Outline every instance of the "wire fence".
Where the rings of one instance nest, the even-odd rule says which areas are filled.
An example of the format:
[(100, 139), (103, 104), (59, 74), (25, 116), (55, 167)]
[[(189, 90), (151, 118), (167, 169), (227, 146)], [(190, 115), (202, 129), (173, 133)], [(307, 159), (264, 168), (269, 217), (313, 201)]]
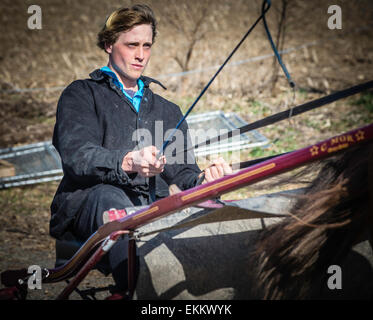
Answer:
[[(163, 74), (159, 75), (154, 78), (159, 79), (177, 77), (182, 77), (205, 72), (218, 69), (221, 65), (216, 65), (208, 67), (199, 69), (190, 70), (182, 72)], [(31, 92), (54, 91), (60, 91), (66, 88), (65, 86), (55, 86), (57, 87), (33, 88), (19, 88), (15, 87), (11, 89), (0, 90), (1, 93), (20, 93)], [(268, 54), (247, 58), (247, 59), (241, 60), (229, 63), (227, 63), (226, 67), (233, 67), (244, 64), (263, 60), (268, 59), (275, 55), (272, 53)], [(292, 52), (300, 50), (304, 48), (316, 45), (320, 40), (318, 41), (314, 41), (298, 46), (286, 49), (279, 51), (279, 54), (282, 55), (288, 54)]]
[[(160, 79), (176, 77), (183, 77), (199, 73), (203, 73), (209, 71), (218, 69), (221, 65), (216, 65), (208, 67), (197, 69), (174, 73), (162, 74), (155, 77), (155, 78)], [(35, 88), (17, 88), (15, 85), (13, 88), (0, 90), (0, 93), (20, 93), (31, 92), (54, 91), (60, 91), (66, 88), (66, 86), (45, 87)], [(301, 45), (289, 48), (279, 51), (279, 55), (285, 55), (308, 47), (315, 46), (324, 42), (338, 39), (340, 36), (330, 36), (319, 40), (315, 40)], [(227, 63), (226, 67), (233, 67), (244, 64), (249, 63), (260, 61), (274, 57), (274, 53), (268, 53), (270, 54), (261, 55), (238, 61)], [(354, 33), (362, 31), (371, 30), (373, 24), (368, 24), (368, 25), (360, 27), (349, 32), (348, 33)], [(344, 35), (348, 34), (345, 32)]]

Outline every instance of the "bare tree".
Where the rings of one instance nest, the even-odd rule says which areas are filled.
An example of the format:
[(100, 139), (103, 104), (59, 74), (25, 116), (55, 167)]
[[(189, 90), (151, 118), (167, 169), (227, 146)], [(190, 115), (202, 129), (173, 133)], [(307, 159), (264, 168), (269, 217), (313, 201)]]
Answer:
[[(157, 3), (160, 13), (160, 18), (162, 21), (162, 26), (167, 29), (167, 33), (173, 35), (171, 43), (166, 44), (168, 47), (168, 56), (173, 59), (183, 72), (187, 71), (194, 67), (192, 64), (193, 56), (199, 42), (208, 38), (209, 32), (219, 29), (223, 20), (222, 18), (228, 12), (226, 0), (190, 0), (186, 1), (170, 0), (165, 0)], [(178, 84), (179, 93), (181, 94), (186, 90), (188, 81), (187, 77), (183, 77)]]
[(192, 57), (198, 43), (203, 40), (207, 39), (209, 35), (218, 32), (223, 28), (227, 28), (225, 19), (229, 12), (232, 6), (227, 0), (186, 0), (182, 1), (178, 0), (166, 0), (167, 5), (162, 10), (162, 17), (169, 28), (167, 32), (174, 32), (175, 36), (175, 45), (178, 44), (180, 49), (175, 53), (173, 58), (184, 72), (189, 70)]
[(191, 16), (191, 12), (190, 3), (186, 3), (186, 7), (184, 11), (177, 11), (176, 16), (177, 17), (167, 16), (168, 23), (186, 40), (184, 43), (184, 50), (177, 51), (174, 57), (175, 60), (180, 67), (183, 72), (189, 70), (189, 65), (192, 55), (194, 49), (198, 41), (202, 40), (206, 34), (206, 28), (204, 28), (204, 24), (208, 8), (208, 1), (202, 2), (195, 15)]
[(206, 21), (211, 12), (212, 2), (211, 0), (199, 1), (188, 1), (182, 2), (175, 0), (168, 0), (162, 11), (162, 17), (170, 28), (176, 33), (175, 42), (181, 42), (181, 49), (173, 53), (173, 58), (180, 67), (183, 72), (189, 70), (190, 62), (196, 45), (200, 40), (204, 39), (208, 28)]

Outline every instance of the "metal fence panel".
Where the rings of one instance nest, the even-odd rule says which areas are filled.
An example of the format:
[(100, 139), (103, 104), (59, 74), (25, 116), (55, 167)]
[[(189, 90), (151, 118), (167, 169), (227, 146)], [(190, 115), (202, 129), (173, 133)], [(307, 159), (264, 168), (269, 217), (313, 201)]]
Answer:
[[(62, 179), (63, 174), (60, 156), (50, 141), (46, 141), (22, 146), (0, 149), (0, 160), (12, 167), (13, 175), (0, 177), (0, 189), (51, 181)], [(244, 120), (234, 113), (224, 113), (219, 111), (190, 115), (187, 121), (189, 127), (193, 143), (198, 137), (192, 135), (210, 128), (218, 134), (223, 130), (228, 131), (236, 129), (247, 124)], [(257, 131), (254, 130), (241, 135), (236, 139), (230, 139), (218, 142), (205, 147), (198, 148), (195, 153), (196, 157), (256, 147), (266, 147), (269, 143), (268, 139), (262, 135)]]

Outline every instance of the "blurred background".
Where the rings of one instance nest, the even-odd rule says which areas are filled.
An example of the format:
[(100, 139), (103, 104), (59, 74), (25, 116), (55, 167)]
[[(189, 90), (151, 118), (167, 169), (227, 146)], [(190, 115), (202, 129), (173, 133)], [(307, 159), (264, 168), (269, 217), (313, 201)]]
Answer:
[[(284, 50), (282, 57), (296, 85), (294, 93), (289, 87), (283, 73), (274, 57), (262, 23), (257, 26), (231, 60), (196, 107), (194, 113), (218, 110), (236, 113), (248, 123), (296, 105), (363, 82), (373, 80), (373, 2), (369, 0), (328, 1), (324, 0), (272, 0), (272, 6), (267, 15), (268, 24), (279, 51)], [(107, 64), (107, 55), (96, 46), (96, 35), (111, 12), (120, 7), (138, 3), (134, 1), (54, 0), (23, 1), (19, 0), (2, 0), (0, 6), (0, 75), (0, 148), (10, 147), (51, 140), (55, 119), (56, 105), (63, 88), (76, 79), (87, 78), (90, 72)], [(145, 74), (161, 81), (169, 90), (153, 86), (154, 91), (178, 104), (184, 113), (234, 47), (261, 13), (262, 0), (163, 0), (145, 1), (140, 2), (150, 5), (157, 16), (159, 32), (152, 50), (152, 57)], [(49, 236), (49, 207), (59, 182), (0, 190), (0, 205), (5, 213), (0, 215), (0, 268), (21, 267), (32, 262), (30, 256), (24, 254), (26, 249), (34, 260), (40, 259), (49, 265), (53, 264), (54, 244)], [(373, 118), (373, 92), (368, 91), (260, 130), (272, 143), (268, 149), (255, 148), (245, 152), (244, 159), (290, 151), (372, 122)], [(342, 11), (342, 29), (328, 29), (328, 8), (332, 5), (339, 5)], [(42, 29), (28, 29), (28, 8), (35, 4), (42, 9)], [(248, 189), (235, 194), (236, 198), (254, 195), (256, 190)]]
[[(117, 8), (135, 3), (134, 1), (40, 0), (36, 3), (42, 9), (42, 29), (29, 30), (27, 22), (31, 15), (27, 11), (34, 1), (3, 0), (1, 4), (0, 65), (0, 108), (1, 112), (0, 147), (4, 147), (50, 139), (54, 122), (56, 104), (63, 88), (74, 80), (88, 77), (89, 72), (107, 64), (107, 55), (96, 46), (96, 36), (109, 14)], [(297, 86), (296, 103), (372, 79), (373, 43), (373, 2), (368, 0), (332, 1), (274, 0), (267, 16), (268, 24), (279, 50), (288, 50), (282, 57)], [(165, 91), (154, 85), (154, 90), (175, 102), (185, 110), (190, 104), (255, 20), (260, 15), (262, 0), (218, 0), (196, 1), (157, 0), (153, 1), (142, 1), (152, 7), (158, 19), (159, 32), (149, 65), (145, 74), (160, 80), (169, 89)], [(248, 122), (291, 105), (293, 95), (278, 64), (273, 58), (271, 48), (261, 22), (232, 58), (231, 62), (217, 78), (194, 112), (210, 110), (238, 111)], [(345, 122), (354, 121), (361, 109), (348, 110), (331, 108), (330, 113), (319, 115), (329, 108), (316, 110), (317, 119), (307, 114), (305, 118), (309, 119), (308, 127), (317, 126), (316, 131), (334, 126), (335, 117), (343, 116)], [(327, 24), (330, 15), (327, 11), (331, 4), (338, 4), (342, 11), (342, 29), (329, 30)], [(305, 127), (303, 122), (299, 122), (300, 127)]]

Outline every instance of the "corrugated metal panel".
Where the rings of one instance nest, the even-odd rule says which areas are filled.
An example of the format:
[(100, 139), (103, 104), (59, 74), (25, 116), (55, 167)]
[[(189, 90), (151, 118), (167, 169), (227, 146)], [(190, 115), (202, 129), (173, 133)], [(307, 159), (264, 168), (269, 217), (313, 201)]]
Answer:
[[(217, 133), (204, 138), (198, 142), (203, 142), (206, 138), (213, 138), (221, 133), (220, 131), (230, 131), (248, 124), (235, 113), (225, 113), (221, 111), (216, 111), (202, 114), (190, 115), (187, 121), (190, 128), (196, 130), (200, 129), (207, 130), (211, 128)], [(257, 131), (254, 130), (235, 137), (211, 144), (205, 147), (201, 147), (196, 150), (195, 153), (196, 157), (226, 152), (258, 147), (266, 147), (269, 143), (268, 139)], [(196, 137), (193, 137), (193, 130), (191, 130), (191, 137), (193, 142), (196, 142)]]

